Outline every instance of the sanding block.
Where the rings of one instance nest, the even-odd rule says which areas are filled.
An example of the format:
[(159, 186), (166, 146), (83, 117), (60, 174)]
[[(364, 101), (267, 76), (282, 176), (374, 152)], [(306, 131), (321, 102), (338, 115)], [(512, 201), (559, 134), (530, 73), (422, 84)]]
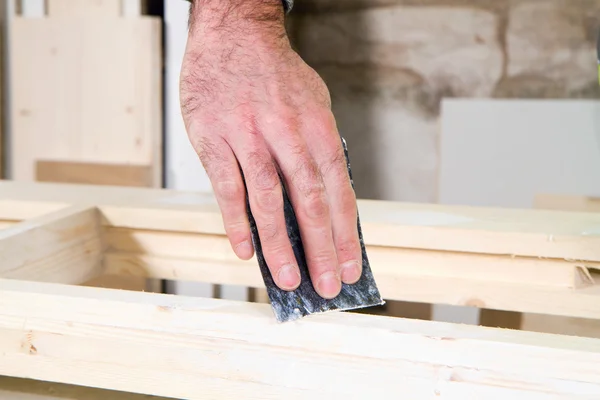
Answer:
[[(381, 305), (385, 303), (380, 294), (372, 273), (367, 255), (360, 223), (360, 217), (357, 218), (357, 225), (362, 253), (362, 274), (360, 280), (351, 285), (342, 283), (341, 293), (333, 299), (322, 298), (316, 291), (310, 278), (299, 227), (292, 205), (283, 185), (284, 211), (288, 234), (301, 274), (301, 283), (295, 291), (286, 291), (279, 288), (274, 281), (264, 257), (258, 231), (248, 202), (247, 209), (257, 261), (265, 284), (269, 299), (277, 321), (282, 322), (292, 321), (311, 314), (335, 311), (344, 311)], [(341, 137), (351, 182), (354, 188), (351, 171), (346, 141)]]

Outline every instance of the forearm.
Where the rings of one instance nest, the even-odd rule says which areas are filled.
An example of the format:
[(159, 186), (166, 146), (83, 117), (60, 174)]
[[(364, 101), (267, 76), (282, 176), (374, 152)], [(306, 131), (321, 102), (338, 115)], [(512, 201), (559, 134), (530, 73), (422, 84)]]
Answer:
[(282, 4), (282, 0), (191, 0), (189, 39), (192, 45), (196, 42), (205, 43), (209, 41), (226, 42), (234, 41), (239, 45), (241, 40), (247, 41), (249, 45), (261, 46), (264, 42), (271, 42), (286, 39), (285, 24), (284, 26), (285, 9)]

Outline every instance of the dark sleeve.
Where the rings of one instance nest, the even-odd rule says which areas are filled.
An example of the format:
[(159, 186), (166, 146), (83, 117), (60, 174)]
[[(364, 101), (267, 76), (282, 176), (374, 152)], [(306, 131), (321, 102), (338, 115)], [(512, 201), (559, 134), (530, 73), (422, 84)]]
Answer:
[[(286, 13), (290, 12), (293, 7), (294, 3), (294, 0), (282, 0), (284, 8)], [(193, 1), (191, 0), (185, 0), (191, 3)]]

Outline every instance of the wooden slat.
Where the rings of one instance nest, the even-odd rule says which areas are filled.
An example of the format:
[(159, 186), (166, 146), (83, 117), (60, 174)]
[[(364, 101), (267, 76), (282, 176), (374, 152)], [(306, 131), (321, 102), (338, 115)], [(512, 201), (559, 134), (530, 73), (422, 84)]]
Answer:
[[(490, 254), (500, 254), (594, 261), (600, 261), (600, 214), (520, 209), (501, 209), (482, 207), (450, 206), (435, 204), (421, 204), (368, 200), (359, 200), (358, 204), (364, 226), (364, 235), (367, 244), (372, 245)], [(0, 198), (5, 200), (63, 202), (97, 204), (102, 210), (106, 224), (118, 227), (213, 234), (224, 234), (222, 218), (213, 194), (144, 188), (99, 187), (91, 185), (41, 184), (26, 182), (0, 181)]]
[[(367, 245), (488, 254), (539, 257), (593, 261), (600, 261), (600, 213), (569, 212), (544, 210), (456, 206), (433, 204), (417, 204), (359, 199), (358, 204)], [(164, 189), (115, 187), (7, 181), (0, 181), (0, 218), (6, 217), (3, 213), (11, 211), (1, 207), (2, 202), (29, 204), (29, 213), (34, 213), (36, 207), (43, 207), (45, 203), (69, 203), (98, 205), (104, 216), (104, 223), (114, 227), (224, 235), (222, 216), (213, 194)]]
[[(514, 257), (503, 255), (488, 255), (468, 253), (366, 245), (369, 259), (377, 276), (412, 275), (428, 275), (434, 277), (458, 278), (516, 284), (526, 282), (530, 282), (540, 286), (559, 287), (569, 289), (583, 288), (595, 284), (589, 275), (589, 270), (600, 269), (600, 262), (580, 262), (561, 259), (543, 259), (531, 257)], [(106, 232), (106, 240), (111, 253), (155, 256), (171, 259), (195, 260), (206, 263), (217, 262), (223, 265), (228, 264), (235, 269), (246, 268), (255, 272), (256, 280), (260, 279), (256, 258), (246, 261), (239, 260), (233, 251), (226, 236), (186, 233), (126, 229), (109, 227)], [(171, 275), (168, 270), (158, 274)], [(169, 275), (168, 279), (176, 278)]]
[(118, 18), (36, 18), (14, 17), (11, 26), (11, 114), (13, 138), (11, 145), (13, 179), (31, 181), (35, 179), (36, 161), (43, 160), (95, 163), (147, 165), (152, 167), (152, 186), (161, 187), (162, 179), (161, 34), (160, 19), (152, 17)]
[(556, 195), (548, 194), (540, 194), (535, 196), (534, 203), (534, 207), (537, 209), (557, 210), (568, 211), (593, 212), (600, 212), (600, 197), (586, 196)]
[(80, 206), (75, 206), (19, 223), (0, 232), (0, 277), (6, 278), (74, 284), (85, 282), (100, 273), (103, 246), (100, 216), (97, 209)]
[[(514, 283), (451, 277), (443, 275), (431, 275), (399, 271), (395, 273), (378, 274), (378, 264), (373, 264), (373, 271), (382, 295), (385, 299), (392, 300), (453, 305), (550, 314), (600, 319), (600, 284), (576, 290), (566, 288), (538, 285), (533, 280)], [(222, 284), (241, 285), (251, 287), (263, 287), (263, 283), (254, 266), (211, 259), (168, 258), (141, 254), (123, 253), (108, 253), (105, 258), (105, 267), (109, 273), (180, 280), (187, 280)], [(600, 274), (592, 274), (594, 280), (600, 283)], [(415, 270), (420, 266), (414, 265)]]
[[(384, 297), (391, 300), (459, 305), (496, 309), (595, 318), (600, 318), (599, 280), (596, 274), (600, 257), (600, 235), (594, 232), (600, 224), (600, 214), (589, 213), (503, 209), (415, 204), (359, 200), (365, 240), (374, 273)], [(215, 283), (261, 287), (262, 283), (255, 261), (244, 262), (235, 258), (225, 238), (220, 211), (212, 195), (168, 190), (12, 182), (0, 182), (0, 214), (10, 212), (2, 204), (25, 204), (31, 209), (18, 211), (23, 214), (32, 213), (46, 200), (51, 204), (68, 201), (78, 204), (97, 204), (101, 212), (110, 247), (106, 255), (104, 266), (111, 273), (159, 278), (205, 281)]]
[(149, 187), (153, 186), (153, 172), (151, 166), (126, 165), (76, 162), (52, 161), (42, 160), (36, 162), (36, 180), (41, 182), (76, 183), (103, 185), (127, 186), (140, 187)]
[(187, 399), (282, 399), (397, 399), (400, 394), (411, 399), (519, 398), (536, 399), (555, 398), (588, 399), (600, 397), (600, 340), (551, 335), (348, 313), (333, 313), (282, 324), (275, 322), (269, 305), (230, 301), (4, 280), (0, 280), (0, 374), (95, 387)]
[(40, 381), (29, 379), (0, 376), (0, 400), (167, 400), (167, 399), (154, 396), (134, 394), (125, 392), (114, 391), (71, 385)]
[[(492, 310), (481, 310), (481, 325), (526, 330), (537, 332), (544, 332), (600, 338), (600, 319), (592, 319), (578, 318), (574, 315), (559, 316), (548, 314), (539, 314), (528, 312), (522, 313)], [(540, 209), (577, 211), (582, 212), (600, 212), (600, 199), (594, 197), (544, 194), (539, 194), (535, 196), (534, 207)]]

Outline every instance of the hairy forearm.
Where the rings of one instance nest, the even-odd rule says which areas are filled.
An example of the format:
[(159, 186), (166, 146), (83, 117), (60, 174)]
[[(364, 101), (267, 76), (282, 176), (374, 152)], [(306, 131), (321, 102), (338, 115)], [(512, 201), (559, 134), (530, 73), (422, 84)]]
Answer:
[(285, 37), (284, 19), (285, 11), (281, 0), (192, 0), (190, 11), (190, 40), (200, 40), (221, 39), (225, 37), (239, 38), (244, 37), (251, 39), (262, 37), (268, 38)]

